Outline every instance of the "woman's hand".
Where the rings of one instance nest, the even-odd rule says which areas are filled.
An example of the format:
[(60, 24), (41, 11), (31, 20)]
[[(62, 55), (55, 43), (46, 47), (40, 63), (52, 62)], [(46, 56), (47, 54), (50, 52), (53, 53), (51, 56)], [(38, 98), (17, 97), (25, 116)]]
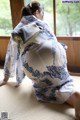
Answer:
[(7, 82), (9, 79), (9, 77), (5, 75), (3, 80), (1, 81), (0, 82), (0, 86), (2, 86), (6, 84), (7, 84)]

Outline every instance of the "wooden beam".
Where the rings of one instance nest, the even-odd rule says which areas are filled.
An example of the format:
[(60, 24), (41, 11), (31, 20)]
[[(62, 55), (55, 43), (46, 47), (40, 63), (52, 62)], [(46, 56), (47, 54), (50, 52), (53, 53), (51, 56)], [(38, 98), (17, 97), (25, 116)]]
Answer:
[(13, 28), (18, 24), (21, 18), (21, 10), (24, 5), (24, 0), (10, 0), (11, 13), (12, 17), (12, 22)]
[(5, 59), (7, 47), (8, 43), (10, 39), (10, 37), (0, 37), (0, 63), (2, 63)]

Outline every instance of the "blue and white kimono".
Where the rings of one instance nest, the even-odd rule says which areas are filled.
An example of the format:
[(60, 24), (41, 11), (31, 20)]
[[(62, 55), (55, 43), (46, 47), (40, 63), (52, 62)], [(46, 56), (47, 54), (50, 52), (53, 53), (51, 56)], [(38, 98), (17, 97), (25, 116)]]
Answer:
[(46, 101), (47, 102), (59, 103), (63, 103), (73, 94), (74, 90), (73, 81), (67, 69), (67, 65), (66, 52), (62, 44), (60, 44), (57, 40), (55, 36), (49, 28), (47, 24), (44, 22), (36, 18), (35, 16), (31, 15), (32, 16), (27, 16), (23, 17), (21, 21), (16, 27), (13, 31), (12, 34), (11, 39), (9, 43), (7, 52), (6, 57), (4, 68), (5, 74), (7, 74), (9, 76), (14, 76), (16, 72), (16, 79), (18, 83), (21, 83), (25, 75), (26, 75), (33, 81), (33, 85), (35, 93), (36, 96), (38, 100)]

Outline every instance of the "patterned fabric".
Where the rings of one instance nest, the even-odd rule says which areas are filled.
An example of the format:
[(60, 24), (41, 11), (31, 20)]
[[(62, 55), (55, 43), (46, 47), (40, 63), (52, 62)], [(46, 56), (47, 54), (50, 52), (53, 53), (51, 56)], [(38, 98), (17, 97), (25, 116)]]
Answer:
[(14, 76), (16, 72), (16, 79), (18, 83), (21, 83), (23, 78), (24, 78), (25, 74), (33, 81), (33, 85), (36, 97), (39, 100), (50, 102), (61, 103), (65, 102), (68, 98), (73, 92), (73, 87), (74, 89), (73, 82), (73, 81), (67, 69), (67, 61), (66, 56), (65, 45), (58, 42), (55, 36), (50, 29), (48, 25), (44, 22), (38, 19), (33, 16), (26, 16), (22, 18), (21, 22), (17, 25), (15, 29), (13, 30), (11, 39), (9, 43), (7, 52), (6, 57), (4, 69), (6, 74), (10, 76)]

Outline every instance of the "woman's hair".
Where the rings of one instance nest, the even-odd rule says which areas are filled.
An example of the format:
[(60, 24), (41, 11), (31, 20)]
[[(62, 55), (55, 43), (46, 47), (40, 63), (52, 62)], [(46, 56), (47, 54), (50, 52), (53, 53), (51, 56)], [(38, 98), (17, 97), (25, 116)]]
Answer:
[(43, 8), (44, 7), (40, 5), (42, 4), (38, 3), (40, 2), (34, 1), (32, 2), (26, 6), (25, 5), (22, 9), (22, 13), (21, 17), (31, 15), (33, 15), (36, 11), (37, 10), (40, 12)]

